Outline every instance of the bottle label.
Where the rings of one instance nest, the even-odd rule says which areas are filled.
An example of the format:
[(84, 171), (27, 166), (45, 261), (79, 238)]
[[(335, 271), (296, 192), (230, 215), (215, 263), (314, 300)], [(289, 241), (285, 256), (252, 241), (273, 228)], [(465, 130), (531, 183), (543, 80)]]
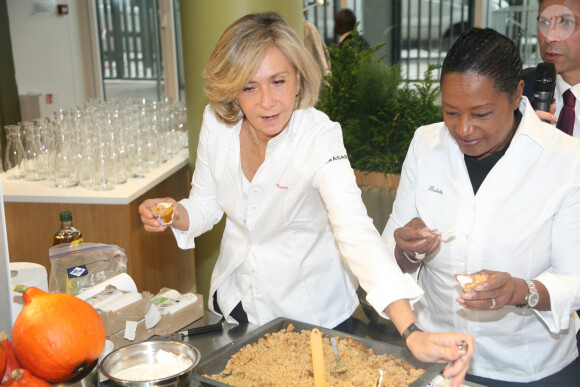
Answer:
[(72, 267), (67, 269), (68, 278), (76, 278), (80, 277), (85, 276), (88, 274), (88, 269), (87, 271), (86, 265), (80, 265), (78, 266)]
[(83, 239), (82, 237), (78, 239), (71, 242), (70, 245), (73, 246), (80, 245), (78, 244), (83, 243)]

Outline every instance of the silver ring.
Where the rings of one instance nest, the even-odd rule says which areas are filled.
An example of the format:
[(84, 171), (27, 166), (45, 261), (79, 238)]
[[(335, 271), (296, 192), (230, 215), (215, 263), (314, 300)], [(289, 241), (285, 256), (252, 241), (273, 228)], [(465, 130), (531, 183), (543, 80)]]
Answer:
[[(403, 251), (403, 253), (406, 259), (410, 262), (414, 264), (420, 263), (422, 260), (422, 258), (414, 259), (410, 257), (407, 253)], [(417, 253), (414, 254), (417, 256)]]
[(496, 301), (495, 298), (491, 298), (492, 304), (490, 307), (490, 309), (494, 309), (496, 305)]
[(426, 257), (426, 253), (422, 253), (414, 252), (415, 256), (416, 259), (418, 260), (422, 260)]

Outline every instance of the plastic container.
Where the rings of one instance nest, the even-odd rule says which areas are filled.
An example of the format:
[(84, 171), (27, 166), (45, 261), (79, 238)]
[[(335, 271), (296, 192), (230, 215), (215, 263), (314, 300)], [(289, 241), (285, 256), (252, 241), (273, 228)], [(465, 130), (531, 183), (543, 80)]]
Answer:
[[(10, 265), (11, 287), (17, 284), (36, 287), (47, 292), (48, 292), (48, 277), (46, 268), (39, 264), (27, 262), (11, 262)], [(12, 292), (13, 318), (13, 324), (24, 305), (24, 302), (21, 293), (16, 293)]]

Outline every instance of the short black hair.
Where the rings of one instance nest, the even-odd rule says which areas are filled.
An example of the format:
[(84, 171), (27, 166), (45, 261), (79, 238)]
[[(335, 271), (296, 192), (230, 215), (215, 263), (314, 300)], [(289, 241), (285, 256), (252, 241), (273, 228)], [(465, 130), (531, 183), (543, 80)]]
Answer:
[(459, 36), (447, 54), (442, 65), (440, 82), (442, 83), (446, 74), (454, 72), (459, 73), (472, 73), (480, 75), (486, 75), (493, 80), (494, 87), (499, 91), (506, 93), (510, 98), (514, 95), (517, 89), (523, 69), (522, 60), (518, 49), (512, 40), (490, 28), (472, 28)]

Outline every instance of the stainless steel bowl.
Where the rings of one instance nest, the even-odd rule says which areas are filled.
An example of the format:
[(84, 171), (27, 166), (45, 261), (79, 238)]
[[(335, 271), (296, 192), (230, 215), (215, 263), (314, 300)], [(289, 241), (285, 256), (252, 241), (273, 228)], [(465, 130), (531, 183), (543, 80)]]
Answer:
[[(120, 386), (139, 387), (160, 387), (164, 386), (189, 387), (193, 370), (200, 360), (200, 353), (198, 349), (193, 346), (186, 343), (170, 341), (147, 341), (133, 344), (117, 349), (105, 357), (100, 365), (100, 370), (102, 374), (115, 384)], [(192, 365), (180, 373), (168, 377), (144, 381), (139, 381), (123, 380), (114, 376), (116, 371), (145, 363), (153, 363), (155, 355), (159, 349), (172, 353), (181, 358), (191, 359)]]

